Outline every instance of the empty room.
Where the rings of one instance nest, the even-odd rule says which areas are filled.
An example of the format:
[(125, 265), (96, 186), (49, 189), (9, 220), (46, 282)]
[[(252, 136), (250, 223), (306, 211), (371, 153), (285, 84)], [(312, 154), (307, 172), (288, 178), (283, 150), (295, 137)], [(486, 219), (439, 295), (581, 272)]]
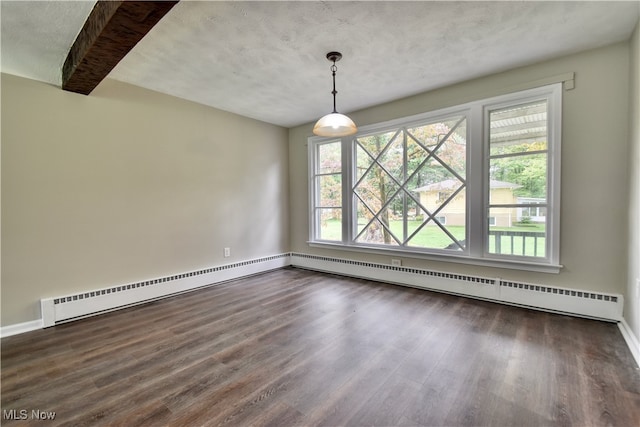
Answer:
[(415, 1), (0, 1), (1, 58), (1, 425), (181, 426), (638, 426), (640, 415), (640, 1), (457, 2)]

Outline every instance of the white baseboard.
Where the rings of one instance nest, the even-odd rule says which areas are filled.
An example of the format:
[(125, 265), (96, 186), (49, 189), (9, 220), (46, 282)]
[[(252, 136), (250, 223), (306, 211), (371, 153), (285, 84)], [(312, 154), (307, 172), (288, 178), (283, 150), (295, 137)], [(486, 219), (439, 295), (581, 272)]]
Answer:
[(296, 253), (291, 253), (291, 265), (298, 267), (412, 287), (458, 295), (551, 312), (614, 322), (621, 321), (624, 300), (622, 295), (571, 289), (545, 285), (510, 281), (494, 278), (391, 265), (373, 263), (353, 260)]
[(637, 366), (640, 367), (640, 341), (636, 335), (633, 332), (627, 322), (623, 319), (617, 323), (622, 335), (634, 358)]
[(91, 290), (70, 295), (41, 299), (41, 311), (44, 328), (60, 323), (135, 305), (154, 300), (244, 277), (284, 267), (290, 264), (290, 254), (286, 253), (238, 262), (189, 272), (132, 283), (116, 285), (108, 288)]
[(51, 326), (57, 323), (89, 316), (161, 298), (292, 265), (298, 267), (425, 289), (432, 290), (542, 310), (618, 322), (618, 326), (638, 365), (640, 365), (640, 347), (639, 340), (622, 317), (623, 295), (597, 293), (533, 284), (503, 281), (498, 278), (490, 278), (370, 263), (365, 262), (295, 253), (285, 253), (181, 274), (54, 298), (41, 299), (42, 319), (0, 327), (0, 337), (6, 337)]
[(227, 281), (258, 274), (290, 265), (290, 253), (275, 255), (232, 263), (195, 271), (133, 283), (125, 284), (58, 297), (40, 299), (42, 318), (22, 323), (0, 327), (0, 333), (2, 337), (6, 337), (52, 326), (56, 324), (86, 317), (135, 305), (222, 283)]
[(5, 326), (0, 328), (0, 336), (2, 338), (11, 336), (36, 330), (43, 328), (43, 323), (42, 319), (35, 320), (17, 324)]
[(291, 253), (291, 266), (354, 277), (453, 294), (546, 311), (602, 320), (616, 322), (638, 366), (640, 366), (640, 342), (622, 316), (624, 301), (622, 295), (578, 290), (502, 280), (498, 278), (490, 278), (387, 265), (344, 259), (296, 253)]

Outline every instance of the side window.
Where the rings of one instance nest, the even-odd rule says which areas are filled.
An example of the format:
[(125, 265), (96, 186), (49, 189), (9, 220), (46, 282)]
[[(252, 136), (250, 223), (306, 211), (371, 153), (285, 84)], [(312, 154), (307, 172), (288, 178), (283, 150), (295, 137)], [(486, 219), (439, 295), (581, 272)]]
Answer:
[(342, 174), (341, 141), (332, 141), (315, 145), (313, 184), (313, 193), (315, 197), (313, 208), (314, 233), (313, 239), (329, 241), (342, 241)]
[(494, 222), (488, 231), (487, 249), (490, 254), (542, 258), (547, 257), (548, 223), (545, 214), (548, 204), (549, 172), (549, 139), (547, 122), (548, 110), (548, 99), (543, 99), (538, 101), (512, 105), (490, 110), (488, 115), (489, 127), (489, 175), (490, 189), (489, 216)]

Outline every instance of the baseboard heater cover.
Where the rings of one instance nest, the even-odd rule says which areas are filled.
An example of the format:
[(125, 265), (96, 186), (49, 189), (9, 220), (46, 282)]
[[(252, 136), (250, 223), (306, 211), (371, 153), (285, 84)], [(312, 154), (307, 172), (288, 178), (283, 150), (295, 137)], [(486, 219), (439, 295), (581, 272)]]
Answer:
[(623, 320), (623, 295), (613, 294), (572, 289), (471, 275), (467, 275), (424, 269), (391, 265), (297, 253), (291, 253), (291, 266), (384, 282), (465, 296), (535, 309), (596, 319), (617, 322)]
[(285, 253), (183, 273), (132, 283), (58, 297), (40, 299), (43, 325), (45, 327), (113, 310), (130, 306), (231, 280), (284, 267), (290, 265), (290, 253)]
[(572, 289), (486, 277), (391, 265), (298, 253), (284, 253), (205, 269), (59, 297), (41, 299), (42, 320), (45, 327), (153, 300), (242, 277), (288, 266), (292, 266), (331, 273), (459, 295), (536, 309), (616, 322), (622, 321), (623, 295)]

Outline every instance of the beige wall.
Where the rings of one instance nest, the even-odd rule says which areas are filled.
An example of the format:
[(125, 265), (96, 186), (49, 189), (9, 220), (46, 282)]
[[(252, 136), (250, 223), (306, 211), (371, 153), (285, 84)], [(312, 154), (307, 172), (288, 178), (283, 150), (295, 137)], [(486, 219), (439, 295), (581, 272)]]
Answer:
[[(89, 97), (68, 93), (50, 85), (2, 74), (2, 326), (39, 319), (39, 298), (142, 280), (260, 256), (293, 251), (388, 263), (391, 257), (308, 247), (307, 141), (312, 124), (290, 129), (287, 149), (287, 130), (106, 79)], [(639, 231), (638, 158), (640, 153), (638, 27), (631, 41), (497, 74), (396, 101), (351, 114), (359, 125), (366, 125), (504, 93), (538, 79), (574, 71), (576, 89), (564, 92), (561, 263), (565, 266), (560, 274), (532, 273), (406, 258), (404, 265), (625, 294), (625, 319), (640, 337), (640, 301), (634, 285), (638, 277)], [(222, 247), (232, 247), (232, 258), (222, 258)]]
[[(40, 319), (39, 299), (148, 279), (288, 251), (288, 154), (286, 129), (106, 79), (88, 98), (43, 83), (3, 74), (1, 83), (2, 121), (2, 326)], [(230, 247), (232, 256), (223, 259), (223, 247)]]
[(630, 94), (630, 148), (629, 177), (630, 187), (628, 195), (629, 203), (629, 214), (628, 218), (629, 230), (628, 258), (629, 262), (624, 315), (626, 322), (631, 328), (636, 338), (640, 339), (640, 212), (640, 22), (636, 27), (631, 39), (630, 48), (631, 55), (630, 68), (631, 83)]
[[(627, 170), (629, 115), (629, 42), (618, 44), (466, 82), (353, 113), (351, 117), (361, 126), (407, 116), (508, 92), (532, 82), (569, 72), (575, 72), (575, 90), (564, 91), (562, 157), (561, 251), (560, 260), (564, 267), (559, 274), (526, 272), (406, 258), (403, 265), (504, 278), (565, 287), (621, 293), (625, 290), (627, 259), (626, 241), (628, 228), (627, 211), (628, 177)], [(291, 222), (291, 251), (385, 263), (391, 263), (391, 256), (360, 253), (309, 247), (308, 242), (307, 138), (311, 135), (312, 123), (289, 130), (289, 147)]]

